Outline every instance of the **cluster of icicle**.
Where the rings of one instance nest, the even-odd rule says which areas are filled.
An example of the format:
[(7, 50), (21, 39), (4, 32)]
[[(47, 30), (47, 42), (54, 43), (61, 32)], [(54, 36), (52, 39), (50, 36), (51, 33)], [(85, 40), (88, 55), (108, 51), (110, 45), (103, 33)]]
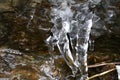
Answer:
[[(93, 18), (95, 15), (91, 10), (90, 12), (89, 5), (91, 1), (78, 2), (73, 0), (49, 0), (52, 6), (51, 9), (51, 17), (52, 17), (51, 21), (54, 25), (51, 30), (51, 35), (46, 39), (46, 43), (47, 43), (50, 49), (50, 52), (54, 51), (54, 46), (58, 46), (57, 47), (67, 64), (71, 69), (73, 74), (72, 76), (75, 77), (78, 75), (79, 75), (79, 80), (87, 80), (88, 78), (87, 57), (87, 53), (89, 37), (91, 30), (91, 29), (93, 22)], [(79, 74), (77, 73), (80, 72)]]

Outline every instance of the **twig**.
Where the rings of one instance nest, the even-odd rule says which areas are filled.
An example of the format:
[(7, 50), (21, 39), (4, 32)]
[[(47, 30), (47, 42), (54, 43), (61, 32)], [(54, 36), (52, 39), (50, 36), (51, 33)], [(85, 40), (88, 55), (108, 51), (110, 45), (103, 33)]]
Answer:
[(115, 68), (111, 69), (110, 69), (101, 73), (94, 75), (88, 78), (90, 79), (87, 80), (90, 80), (97, 77), (104, 75), (113, 71), (117, 69)]
[(89, 65), (88, 68), (93, 68), (103, 66), (107, 65), (116, 64), (114, 65), (120, 64), (120, 62), (114, 62), (108, 63), (102, 62), (104, 63), (98, 63), (93, 65)]

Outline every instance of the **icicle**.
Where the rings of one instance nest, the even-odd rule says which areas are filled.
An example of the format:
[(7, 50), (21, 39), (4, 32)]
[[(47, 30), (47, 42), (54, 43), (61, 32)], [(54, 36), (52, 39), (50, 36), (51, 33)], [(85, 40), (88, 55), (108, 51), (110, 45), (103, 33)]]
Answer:
[[(60, 52), (67, 64), (71, 69), (73, 74), (73, 77), (76, 77), (78, 70), (80, 70), (80, 75), (78, 79), (81, 80), (87, 80), (88, 76), (87, 71), (88, 71), (87, 64), (87, 53), (88, 47), (89, 35), (91, 31), (92, 24), (93, 24), (92, 20), (93, 16), (93, 13), (89, 11), (89, 2), (78, 4), (80, 3), (75, 3), (75, 1), (71, 0), (70, 1), (64, 0), (49, 0), (53, 6), (51, 9), (51, 15), (52, 17), (51, 22), (55, 23), (52, 29), (51, 28), (52, 36), (48, 37), (48, 39), (46, 41), (50, 48), (54, 48), (54, 46), (57, 46)], [(72, 10), (72, 6), (73, 7), (77, 8), (74, 10)]]

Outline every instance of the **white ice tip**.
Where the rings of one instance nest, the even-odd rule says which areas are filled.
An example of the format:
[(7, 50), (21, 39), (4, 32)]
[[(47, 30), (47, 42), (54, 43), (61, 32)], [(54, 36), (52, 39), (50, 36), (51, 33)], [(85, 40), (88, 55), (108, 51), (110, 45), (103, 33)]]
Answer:
[(116, 65), (116, 67), (118, 74), (118, 80), (120, 80), (120, 65)]
[(66, 32), (70, 32), (70, 23), (66, 21), (64, 22), (63, 23), (63, 28), (64, 28)]

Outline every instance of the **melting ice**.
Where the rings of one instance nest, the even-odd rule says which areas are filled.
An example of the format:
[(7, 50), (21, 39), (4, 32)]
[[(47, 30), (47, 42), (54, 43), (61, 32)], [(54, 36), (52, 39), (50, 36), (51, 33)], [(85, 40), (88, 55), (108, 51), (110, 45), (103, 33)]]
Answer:
[[(46, 43), (47, 43), (51, 51), (50, 52), (54, 50), (54, 46), (57, 46), (60, 52), (67, 64), (71, 69), (73, 74), (73, 75), (71, 76), (76, 77), (77, 74), (78, 75), (79, 75), (79, 80), (87, 80), (88, 76), (87, 71), (88, 71), (87, 66), (87, 52), (88, 46), (89, 36), (93, 22), (92, 20), (93, 18), (93, 14), (89, 9), (89, 1), (82, 3), (82, 2), (80, 3), (76, 1), (70, 0), (48, 0), (50, 1), (52, 5), (51, 10), (51, 17), (52, 17), (51, 21), (54, 25), (52, 29), (51, 30), (52, 34), (46, 39)], [(78, 74), (78, 70), (80, 73), (81, 74)]]

